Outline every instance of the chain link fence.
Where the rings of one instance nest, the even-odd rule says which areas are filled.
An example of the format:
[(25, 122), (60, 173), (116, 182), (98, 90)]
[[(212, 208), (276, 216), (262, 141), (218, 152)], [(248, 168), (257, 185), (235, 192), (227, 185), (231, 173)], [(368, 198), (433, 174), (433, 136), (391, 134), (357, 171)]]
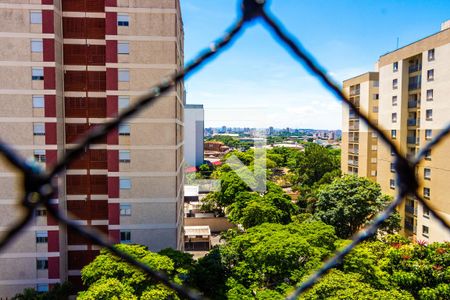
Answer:
[(163, 79), (160, 84), (152, 88), (148, 94), (142, 96), (136, 103), (125, 110), (116, 118), (95, 127), (77, 141), (77, 145), (73, 148), (67, 150), (61, 159), (48, 171), (44, 171), (37, 165), (21, 157), (7, 144), (0, 140), (0, 152), (12, 166), (20, 172), (23, 178), (22, 186), (24, 194), (20, 204), (27, 211), (23, 218), (9, 229), (0, 242), (0, 251), (30, 223), (37, 207), (45, 207), (51, 216), (55, 218), (62, 224), (98, 245), (108, 249), (117, 256), (145, 272), (149, 277), (164, 284), (178, 293), (179, 297), (191, 299), (199, 299), (203, 298), (198, 292), (173, 282), (164, 274), (154, 270), (114, 247), (106, 237), (90, 229), (81, 227), (78, 223), (56, 208), (52, 204), (50, 200), (57, 188), (55, 177), (64, 172), (68, 165), (80, 156), (89, 145), (105, 137), (111, 130), (115, 129), (123, 122), (129, 119), (163, 95), (204, 65), (233, 43), (245, 29), (246, 25), (253, 22), (259, 22), (271, 33), (274, 39), (290, 53), (293, 58), (297, 61), (331, 93), (338, 99), (355, 111), (358, 115), (378, 136), (384, 143), (392, 149), (395, 159), (396, 183), (398, 187), (398, 192), (395, 200), (391, 203), (376, 217), (372, 223), (353, 237), (351, 242), (344, 248), (340, 250), (305, 281), (298, 286), (288, 299), (295, 299), (310, 287), (328, 271), (335, 266), (357, 245), (375, 233), (377, 229), (394, 211), (407, 195), (414, 196), (425, 207), (449, 230), (450, 224), (435, 209), (430, 202), (426, 202), (418, 192), (418, 181), (415, 174), (415, 168), (430, 149), (437, 145), (450, 131), (450, 124), (421, 149), (414, 159), (407, 159), (391, 141), (381, 128), (376, 125), (364, 114), (360, 112), (315, 60), (313, 56), (305, 50), (299, 41), (288, 33), (280, 23), (265, 6), (266, 0), (243, 0), (241, 6), (241, 16), (226, 32), (223, 36), (210, 45), (209, 49), (205, 50), (193, 61), (186, 65), (183, 70)]

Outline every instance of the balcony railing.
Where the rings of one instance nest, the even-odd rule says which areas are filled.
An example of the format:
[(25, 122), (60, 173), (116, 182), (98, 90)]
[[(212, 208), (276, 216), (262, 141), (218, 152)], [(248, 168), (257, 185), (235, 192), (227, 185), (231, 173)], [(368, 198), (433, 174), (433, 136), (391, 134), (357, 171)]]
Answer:
[(407, 138), (407, 143), (410, 144), (418, 144), (418, 138), (414, 136), (410, 136), (408, 137)]
[(421, 83), (419, 82), (410, 82), (408, 85), (408, 89), (409, 91), (414, 90), (420, 89), (421, 87)]
[(348, 152), (349, 150), (349, 153), (354, 154), (359, 154), (359, 149), (355, 149), (349, 148)]
[(356, 89), (354, 90), (350, 90), (350, 96), (355, 96), (360, 95), (360, 89)]
[(411, 73), (421, 70), (421, 64), (416, 64), (414, 65), (410, 65), (408, 69), (409, 73)]
[(349, 114), (349, 118), (352, 119), (356, 119), (359, 117), (357, 115), (353, 113), (354, 114)]
[(419, 123), (418, 119), (412, 118), (411, 118), (407, 120), (407, 125), (410, 126), (418, 126), (419, 124)]
[(405, 205), (405, 212), (409, 213), (413, 215), (415, 215), (416, 211), (414, 207), (414, 206), (409, 205)]
[(415, 233), (415, 231), (414, 224), (409, 222), (406, 222), (405, 220), (405, 230), (409, 231), (410, 232)]
[(410, 100), (409, 102), (408, 100), (408, 108), (418, 108), (420, 107), (420, 103), (418, 101), (414, 100)]
[(354, 143), (358, 143), (359, 142), (359, 138), (357, 137), (353, 137), (355, 138), (350, 138), (349, 141)]
[(349, 159), (348, 164), (354, 166), (358, 166), (358, 160), (350, 160)]

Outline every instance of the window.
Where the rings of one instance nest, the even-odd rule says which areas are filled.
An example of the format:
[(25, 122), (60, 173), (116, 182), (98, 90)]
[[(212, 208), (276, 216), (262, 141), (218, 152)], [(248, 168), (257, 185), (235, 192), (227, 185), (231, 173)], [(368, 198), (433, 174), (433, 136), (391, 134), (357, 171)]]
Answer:
[(33, 95), (32, 98), (33, 108), (43, 108), (45, 107), (45, 103), (44, 96), (38, 95)]
[(377, 171), (375, 170), (371, 170), (371, 176), (377, 176)]
[(394, 173), (395, 172), (395, 168), (394, 163), (390, 163), (390, 171)]
[(129, 54), (129, 42), (118, 42), (118, 54)]
[(128, 163), (129, 163), (131, 159), (130, 158), (130, 151), (128, 150), (120, 150), (119, 153), (119, 162)]
[(372, 151), (377, 151), (377, 145), (372, 145), (371, 148)]
[(118, 106), (119, 110), (123, 109), (129, 106), (130, 100), (131, 99), (127, 96), (119, 96), (118, 101)]
[(395, 180), (394, 179), (390, 179), (390, 187), (391, 189), (395, 189)]
[(423, 208), (423, 217), (428, 219), (430, 214), (430, 210), (428, 208), (424, 207)]
[(39, 293), (44, 293), (49, 291), (49, 285), (47, 284), (37, 284), (36, 287), (36, 291)]
[(425, 159), (427, 160), (431, 160), (431, 150), (427, 150), (426, 154), (425, 155)]
[(48, 232), (46, 231), (36, 231), (36, 243), (47, 243), (48, 241)]
[(422, 227), (422, 234), (423, 236), (428, 238), (429, 236), (429, 227), (424, 225)]
[(47, 212), (45, 208), (37, 208), (35, 212), (36, 217), (37, 216), (44, 217), (47, 215)]
[(130, 134), (130, 125), (128, 124), (123, 124), (119, 125), (119, 135), (124, 136), (129, 136)]
[(30, 23), (33, 24), (42, 24), (42, 12), (40, 11), (31, 11), (30, 14)]
[(435, 58), (435, 49), (432, 49), (428, 50), (428, 61), (433, 61)]
[(392, 117), (390, 118), (392, 118), (392, 122), (395, 123), (397, 122), (397, 113), (392, 113)]
[(118, 80), (121, 82), (129, 82), (130, 78), (129, 70), (125, 69), (119, 69), (118, 74)]
[(119, 14), (117, 18), (118, 22), (118, 26), (123, 27), (128, 27), (129, 25), (129, 15), (125, 14)]
[(396, 135), (397, 131), (395, 130), (391, 130), (391, 137), (392, 139), (396, 139)]
[(430, 188), (424, 187), (423, 190), (423, 196), (426, 198), (430, 198)]
[(395, 156), (396, 155), (394, 149), (391, 148), (391, 156)]
[(123, 216), (131, 216), (131, 205), (129, 204), (120, 204), (120, 215)]
[(378, 113), (379, 109), (378, 106), (374, 106), (372, 109), (372, 110), (374, 113)]
[(397, 89), (398, 87), (398, 79), (393, 79), (392, 86), (393, 89)]
[(398, 70), (398, 62), (394, 62), (393, 65), (393, 72), (397, 72)]
[(371, 136), (373, 137), (371, 138), (377, 138), (377, 134), (378, 133), (372, 132)]
[(32, 39), (31, 42), (31, 51), (34, 52), (39, 53), (43, 52), (43, 43), (42, 39)]
[(123, 243), (131, 243), (131, 232), (129, 231), (121, 231), (120, 234), (120, 242)]
[(426, 129), (425, 132), (425, 139), (426, 139), (428, 140), (432, 138), (432, 130), (430, 129)]
[(36, 266), (37, 270), (47, 270), (48, 268), (48, 259), (46, 258), (37, 258), (36, 263), (37, 263)]
[(44, 80), (44, 71), (42, 67), (32, 67), (32, 80)]
[(379, 94), (377, 93), (378, 94), (373, 94), (373, 99), (375, 100), (379, 100)]
[(397, 96), (392, 96), (392, 106), (397, 106)]
[(131, 179), (129, 178), (120, 178), (119, 181), (120, 185), (120, 189), (131, 189)]
[(46, 151), (44, 150), (34, 150), (34, 159), (36, 162), (45, 163), (46, 161)]
[(427, 109), (426, 112), (426, 120), (431, 121), (432, 119), (432, 113), (433, 113), (432, 109)]
[(427, 101), (429, 101), (433, 100), (433, 89), (428, 89), (426, 92), (426, 97)]
[(379, 87), (379, 81), (374, 81), (373, 83), (373, 87)]
[(431, 178), (431, 169), (428, 168), (424, 168), (424, 179), (430, 180)]
[(33, 134), (36, 136), (41, 136), (45, 135), (45, 124), (43, 123), (34, 123), (33, 126)]
[(377, 163), (377, 158), (371, 158), (371, 163)]
[(433, 81), (434, 79), (434, 69), (430, 69), (432, 70), (428, 70), (427, 73), (427, 80), (429, 81)]

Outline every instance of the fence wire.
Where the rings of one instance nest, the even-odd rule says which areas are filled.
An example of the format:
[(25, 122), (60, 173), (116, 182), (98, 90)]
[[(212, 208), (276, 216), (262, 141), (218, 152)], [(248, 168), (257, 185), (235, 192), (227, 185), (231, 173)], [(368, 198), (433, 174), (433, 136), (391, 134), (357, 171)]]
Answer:
[(398, 205), (409, 195), (414, 197), (434, 215), (446, 228), (450, 229), (450, 223), (438, 213), (432, 204), (424, 200), (417, 190), (419, 186), (415, 173), (415, 169), (430, 149), (434, 147), (450, 133), (450, 124), (421, 149), (415, 158), (410, 160), (400, 153), (399, 149), (388, 137), (383, 129), (371, 121), (368, 116), (357, 109), (340, 88), (295, 37), (289, 34), (277, 19), (266, 9), (266, 0), (243, 0), (241, 4), (240, 17), (226, 32), (223, 36), (215, 41), (194, 60), (186, 65), (184, 69), (164, 79), (147, 94), (142, 96), (137, 102), (121, 113), (115, 118), (93, 128), (77, 141), (75, 147), (67, 150), (63, 156), (50, 171), (45, 171), (36, 164), (27, 160), (14, 151), (9, 145), (0, 139), (0, 152), (12, 166), (20, 172), (23, 178), (23, 186), (24, 195), (20, 204), (26, 211), (22, 219), (9, 229), (0, 242), (0, 251), (30, 223), (37, 207), (42, 206), (46, 208), (51, 216), (55, 218), (64, 225), (96, 244), (109, 250), (116, 255), (146, 273), (150, 278), (163, 284), (175, 291), (180, 297), (190, 299), (203, 299), (200, 293), (189, 288), (172, 282), (166, 275), (151, 268), (127, 254), (119, 250), (103, 236), (94, 230), (82, 227), (52, 204), (51, 199), (57, 189), (56, 176), (65, 171), (66, 167), (81, 155), (88, 146), (103, 138), (112, 130), (116, 129), (119, 125), (150, 105), (157, 99), (175, 87), (177, 83), (182, 81), (220, 53), (234, 42), (250, 23), (259, 22), (269, 30), (272, 35), (292, 56), (296, 60), (332, 94), (356, 112), (361, 119), (378, 135), (385, 144), (391, 148), (395, 157), (396, 184), (399, 188), (396, 198), (375, 218), (371, 224), (352, 237), (352, 242), (339, 251), (305, 281), (299, 285), (296, 289), (287, 299), (295, 299), (314, 284), (328, 271), (335, 266), (357, 245), (375, 233), (377, 229), (395, 210)]

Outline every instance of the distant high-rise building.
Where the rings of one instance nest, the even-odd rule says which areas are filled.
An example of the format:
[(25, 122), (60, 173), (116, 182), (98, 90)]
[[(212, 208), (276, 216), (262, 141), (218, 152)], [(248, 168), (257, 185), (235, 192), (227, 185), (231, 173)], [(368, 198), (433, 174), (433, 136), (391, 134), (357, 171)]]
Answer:
[[(343, 173), (354, 174), (361, 176), (370, 178), (375, 181), (377, 173), (377, 149), (378, 141), (376, 135), (370, 130), (366, 124), (361, 121), (355, 112), (344, 106), (343, 109), (342, 128), (343, 132), (342, 141), (341, 168)], [(369, 72), (344, 81), (343, 86), (344, 91), (349, 97), (350, 101), (360, 110), (368, 114), (371, 119), (378, 120), (378, 104), (379, 93), (378, 89), (379, 79), (378, 73), (374, 72)]]
[[(450, 29), (447, 22), (442, 25), (441, 31), (411, 44), (381, 56), (378, 62), (379, 74), (378, 101), (373, 98), (377, 93), (373, 84), (377, 82), (375, 73), (367, 73), (344, 82), (344, 89), (349, 95), (351, 100), (359, 104), (359, 108), (369, 114), (369, 118), (381, 126), (403, 154), (413, 158), (421, 148), (448, 125), (450, 113), (450, 102), (448, 98), (450, 91)], [(342, 153), (342, 172), (353, 173), (372, 178), (373, 165), (376, 165), (376, 180), (381, 186), (383, 193), (395, 195), (397, 187), (395, 182), (394, 157), (391, 150), (379, 140), (377, 146), (373, 145), (376, 137), (368, 134), (366, 139), (360, 138), (366, 132), (365, 127), (356, 117), (352, 119), (353, 112), (344, 107), (343, 120)], [(419, 193), (446, 219), (450, 221), (450, 207), (448, 197), (450, 190), (450, 161), (447, 156), (450, 149), (450, 139), (446, 138), (429, 152), (416, 169), (416, 173), (420, 181)], [(415, 240), (424, 240), (429, 242), (450, 240), (450, 232), (438, 222), (436, 218), (413, 197), (408, 196), (399, 209), (402, 219), (402, 233)], [(360, 159), (361, 149), (377, 149), (377, 158), (369, 161)], [(371, 172), (361, 172), (361, 167)], [(378, 113), (373, 110), (377, 107)]]
[[(0, 108), (0, 138), (14, 147), (24, 156), (33, 158), (44, 166), (51, 166), (91, 127), (117, 115), (119, 111), (134, 102), (163, 76), (180, 69), (183, 64), (183, 31), (179, 0), (153, 1), (79, 0), (15, 1), (1, 1), (0, 12), (0, 67), (1, 71)], [(79, 219), (80, 226), (92, 226), (108, 235), (112, 242), (145, 244), (154, 250), (170, 247), (183, 249), (183, 189), (183, 110), (184, 88), (182, 82), (146, 110), (92, 146), (58, 178), (58, 192), (52, 201), (62, 210), (66, 210)], [(40, 291), (48, 290), (52, 285), (69, 280), (80, 288), (80, 270), (100, 252), (98, 247), (53, 220), (44, 209), (39, 209), (31, 225), (0, 255), (0, 298), (9, 298), (26, 288), (35, 288)], [(16, 206), (20, 193), (15, 187), (16, 174), (2, 163), (0, 182), (0, 213), (1, 231), (5, 231), (12, 222), (18, 210)]]
[(204, 112), (203, 105), (189, 104), (185, 104), (184, 127), (185, 131), (184, 140), (184, 150), (186, 163), (191, 166), (199, 166), (203, 164), (204, 158)]

